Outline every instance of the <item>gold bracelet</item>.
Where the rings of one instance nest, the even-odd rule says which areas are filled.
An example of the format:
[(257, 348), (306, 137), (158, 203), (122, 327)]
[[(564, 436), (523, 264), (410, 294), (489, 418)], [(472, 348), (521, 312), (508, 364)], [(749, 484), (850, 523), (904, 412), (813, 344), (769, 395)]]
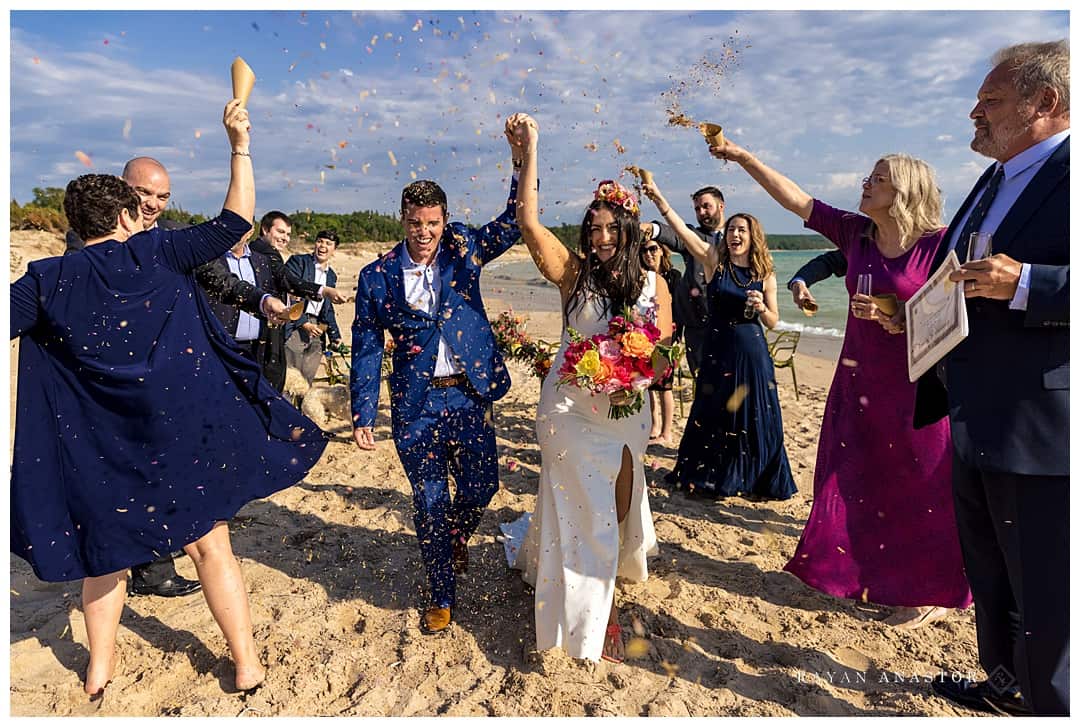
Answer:
[(230, 156), (241, 156), (250, 157), (251, 156), (249, 152), (236, 151), (232, 151)]

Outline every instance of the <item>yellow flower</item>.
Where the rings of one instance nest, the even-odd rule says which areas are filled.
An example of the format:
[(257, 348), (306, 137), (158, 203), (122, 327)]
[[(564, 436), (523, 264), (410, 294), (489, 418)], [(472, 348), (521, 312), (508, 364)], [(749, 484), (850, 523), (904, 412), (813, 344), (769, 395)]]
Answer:
[(651, 356), (655, 345), (643, 334), (635, 331), (631, 331), (626, 333), (622, 336), (621, 345), (624, 355), (639, 358), (645, 358)]
[(586, 351), (578, 362), (575, 367), (575, 371), (577, 375), (591, 378), (595, 376), (598, 372), (600, 368), (600, 359), (599, 354), (595, 349)]

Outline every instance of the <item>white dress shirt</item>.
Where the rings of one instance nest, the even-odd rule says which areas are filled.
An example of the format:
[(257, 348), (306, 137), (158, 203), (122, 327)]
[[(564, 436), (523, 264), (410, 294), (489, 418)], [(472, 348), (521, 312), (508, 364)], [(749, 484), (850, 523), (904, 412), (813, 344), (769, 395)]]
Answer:
[[(439, 270), (435, 261), (438, 248), (429, 265), (420, 264), (413, 260), (406, 244), (402, 264), (405, 299), (411, 307), (429, 314), (438, 314), (441, 284)], [(464, 372), (464, 367), (440, 330), (438, 352), (434, 373), (436, 377), (448, 376)]]
[[(1030, 147), (1002, 164), (998, 163), (994, 168), (1004, 167), (1004, 176), (978, 231), (994, 234), (1007, 214), (1031, 181), (1057, 147), (1069, 137), (1070, 131), (1066, 129)], [(1020, 278), (1016, 292), (1009, 305), (1011, 309), (1026, 310), (1029, 296), (1031, 268), (1029, 263), (1022, 263)], [(962, 231), (971, 212), (977, 205), (986, 190), (985, 186), (972, 202), (964, 216), (952, 228), (949, 243), (955, 250), (958, 242), (955, 238)]]
[[(251, 253), (249, 248), (245, 243), (242, 255), (238, 259), (231, 250), (225, 254), (225, 258), (231, 272), (242, 280), (257, 286), (251, 259)], [(240, 309), (237, 327), (233, 337), (239, 342), (249, 342), (258, 338), (260, 323), (258, 318)]]
[[(321, 291), (326, 282), (329, 265), (323, 265), (316, 262), (315, 267), (315, 273), (314, 282), (318, 283)], [(305, 310), (309, 314), (318, 317), (325, 300), (321, 298), (317, 301), (309, 301)]]

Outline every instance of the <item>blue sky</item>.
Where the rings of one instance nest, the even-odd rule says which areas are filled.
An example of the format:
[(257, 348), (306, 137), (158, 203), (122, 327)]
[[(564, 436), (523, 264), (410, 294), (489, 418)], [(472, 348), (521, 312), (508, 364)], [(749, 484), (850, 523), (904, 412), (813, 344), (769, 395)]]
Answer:
[[(666, 124), (673, 97), (689, 117), (723, 124), (726, 134), (827, 202), (850, 209), (857, 207), (860, 180), (883, 153), (906, 151), (934, 165), (950, 216), (988, 161), (970, 151), (970, 110), (993, 51), (1009, 43), (1068, 37), (1068, 12), (734, 11), (597, 11), (593, 12), (421, 11), (385, 12), (236, 10), (231, 12), (17, 11), (10, 15), (10, 197), (26, 203), (34, 186), (61, 186), (82, 172), (119, 172), (125, 160), (135, 155), (154, 155), (170, 169), (174, 202), (193, 212), (215, 213), (225, 194), (228, 149), (219, 117), (230, 95), (229, 66), (236, 54), (245, 57), (259, 78), (250, 102), (259, 214), (272, 208), (344, 212), (363, 208), (395, 213), (402, 186), (415, 178), (434, 178), (448, 191), (452, 217), (480, 224), (499, 212), (504, 201), (510, 154), (501, 132), (504, 117), (519, 110), (533, 114), (541, 125), (541, 199), (546, 223), (577, 222), (597, 182), (633, 163), (653, 170), (662, 189), (684, 217), (693, 218), (688, 194), (709, 183), (725, 191), (728, 212), (750, 211), (773, 233), (802, 232), (801, 221), (777, 206), (735, 165), (713, 160), (698, 132)], [(644, 214), (655, 218), (655, 207), (645, 201)], [(88, 168), (75, 152), (89, 155)]]

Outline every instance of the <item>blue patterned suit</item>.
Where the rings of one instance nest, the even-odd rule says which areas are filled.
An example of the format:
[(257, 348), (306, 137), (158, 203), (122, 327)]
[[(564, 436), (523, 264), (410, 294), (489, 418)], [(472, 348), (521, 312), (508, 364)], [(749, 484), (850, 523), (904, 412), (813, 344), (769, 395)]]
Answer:
[[(451, 222), (444, 230), (434, 261), (439, 273), (439, 308), (430, 314), (407, 304), (401, 267), (407, 253), (405, 241), (361, 271), (358, 282), (353, 333), (351, 392), (354, 427), (374, 427), (378, 402), (385, 330), (394, 340), (393, 370), (389, 377), (393, 434), (398, 453), (413, 488), (414, 520), (435, 606), (451, 607), (455, 599), (455, 580), (451, 564), (452, 536), (469, 537), (476, 528), (486, 506), (498, 488), (498, 465), (490, 403), (505, 395), (511, 382), (493, 335), (481, 297), (479, 277), (483, 266), (510, 248), (521, 236), (515, 220), (516, 179), (511, 185), (507, 208), (497, 219), (478, 229)], [(468, 384), (438, 389), (431, 385), (441, 335), (463, 364)], [(451, 502), (447, 473), (453, 473), (457, 491)]]

